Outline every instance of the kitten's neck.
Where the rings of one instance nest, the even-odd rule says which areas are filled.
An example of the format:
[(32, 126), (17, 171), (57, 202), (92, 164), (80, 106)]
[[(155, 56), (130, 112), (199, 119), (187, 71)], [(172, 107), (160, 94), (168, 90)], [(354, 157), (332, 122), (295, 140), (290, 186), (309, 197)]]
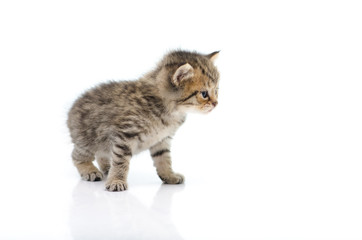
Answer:
[(177, 103), (178, 101), (181, 97), (181, 91), (178, 90), (174, 88), (170, 85), (170, 81), (168, 78), (167, 73), (166, 73), (162, 70), (157, 69), (147, 74), (139, 80), (145, 82), (145, 83), (153, 85), (156, 93), (163, 101), (168, 113), (172, 115), (183, 117), (186, 117), (187, 113), (181, 109), (179, 107)]

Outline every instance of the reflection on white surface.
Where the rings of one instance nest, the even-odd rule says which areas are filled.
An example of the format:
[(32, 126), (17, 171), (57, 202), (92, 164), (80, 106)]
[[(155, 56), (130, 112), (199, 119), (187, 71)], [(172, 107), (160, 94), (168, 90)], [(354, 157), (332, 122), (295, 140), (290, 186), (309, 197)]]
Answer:
[(105, 182), (92, 183), (80, 181), (75, 188), (72, 195), (72, 201), (70, 209), (69, 222), (72, 236), (75, 240), (82, 239), (158, 239), (182, 239), (177, 229), (172, 222), (170, 210), (171, 210), (172, 200), (174, 194), (183, 190), (184, 185), (169, 186), (167, 185), (161, 185), (154, 197), (152, 205), (148, 207), (129, 191), (113, 193), (105, 191), (103, 186)]

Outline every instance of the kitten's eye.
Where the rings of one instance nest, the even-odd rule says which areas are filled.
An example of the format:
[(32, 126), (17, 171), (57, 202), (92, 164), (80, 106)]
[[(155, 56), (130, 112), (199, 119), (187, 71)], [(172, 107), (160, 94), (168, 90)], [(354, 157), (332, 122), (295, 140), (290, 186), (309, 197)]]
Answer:
[(208, 92), (206, 91), (201, 91), (201, 94), (203, 98), (207, 98), (208, 96)]

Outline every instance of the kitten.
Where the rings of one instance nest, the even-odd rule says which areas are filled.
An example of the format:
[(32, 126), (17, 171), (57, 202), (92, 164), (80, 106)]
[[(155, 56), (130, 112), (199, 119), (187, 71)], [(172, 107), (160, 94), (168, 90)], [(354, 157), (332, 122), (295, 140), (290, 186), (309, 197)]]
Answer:
[[(219, 52), (203, 55), (195, 52), (179, 51), (173, 51), (166, 55), (159, 63), (155, 69), (136, 81), (111, 82), (102, 84), (84, 93), (80, 98), (76, 100), (69, 112), (67, 123), (74, 146), (72, 154), (73, 162), (83, 179), (89, 181), (100, 181), (107, 173), (106, 189), (110, 191), (122, 191), (127, 189), (127, 178), (129, 167), (129, 162), (132, 156), (144, 150), (149, 149), (158, 175), (163, 182), (169, 184), (182, 184), (185, 178), (180, 174), (174, 172), (171, 165), (170, 146), (172, 138), (176, 131), (184, 122), (188, 112), (193, 111), (208, 113), (217, 105), (219, 74), (213, 63)], [(101, 172), (91, 162), (96, 158)]]

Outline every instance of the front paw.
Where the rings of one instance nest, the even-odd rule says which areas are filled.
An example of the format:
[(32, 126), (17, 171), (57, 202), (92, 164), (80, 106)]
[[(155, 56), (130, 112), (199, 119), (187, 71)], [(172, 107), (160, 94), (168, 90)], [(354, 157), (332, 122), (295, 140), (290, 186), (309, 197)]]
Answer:
[(159, 174), (160, 179), (166, 184), (180, 184), (184, 183), (184, 179), (185, 179), (183, 175), (176, 173), (175, 173), (168, 175), (164, 176), (160, 176)]
[(96, 171), (84, 173), (85, 174), (81, 174), (82, 179), (88, 181), (101, 181), (103, 178), (103, 174), (97, 170)]
[(105, 186), (107, 191), (123, 191), (127, 190), (128, 186), (126, 181), (121, 180), (117, 179), (113, 180), (109, 180), (107, 181)]

